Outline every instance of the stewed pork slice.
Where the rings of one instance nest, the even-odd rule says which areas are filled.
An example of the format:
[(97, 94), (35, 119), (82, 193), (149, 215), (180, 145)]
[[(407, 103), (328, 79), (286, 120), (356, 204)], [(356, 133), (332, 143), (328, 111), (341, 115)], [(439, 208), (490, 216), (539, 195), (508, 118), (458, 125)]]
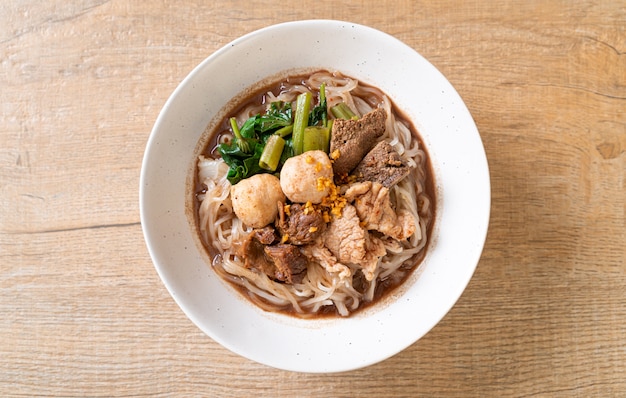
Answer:
[(366, 280), (370, 282), (376, 278), (376, 271), (378, 267), (379, 259), (386, 254), (386, 249), (383, 241), (368, 233), (366, 236), (366, 245), (365, 243), (366, 252), (365, 256), (361, 262), (361, 270), (364, 275)]
[(400, 156), (387, 141), (380, 141), (369, 151), (357, 166), (352, 173), (356, 177), (356, 181), (373, 181), (381, 183), (385, 187), (390, 188), (396, 184), (410, 173), (410, 169), (403, 161)]
[(370, 281), (375, 277), (375, 272), (379, 259), (387, 253), (383, 242), (369, 234), (368, 231), (361, 227), (359, 218), (355, 207), (351, 205), (346, 205), (343, 209), (341, 217), (336, 217), (332, 219), (326, 231), (322, 236), (324, 246), (327, 248), (340, 263), (360, 266), (367, 280)]
[(265, 247), (273, 243), (278, 240), (278, 238), (273, 227), (269, 226), (261, 229), (256, 229), (249, 233), (247, 237), (241, 242), (238, 253), (244, 259), (244, 266), (247, 268), (255, 268), (271, 277), (275, 272), (275, 267), (272, 261), (265, 256)]
[(321, 238), (316, 240), (313, 244), (306, 245), (301, 247), (301, 251), (308, 257), (310, 261), (318, 263), (329, 273), (338, 275), (340, 279), (351, 277), (352, 273), (349, 267), (344, 264), (340, 263), (337, 259), (324, 244)]
[(303, 255), (298, 247), (290, 244), (275, 244), (277, 245), (266, 246), (264, 250), (267, 257), (273, 262), (275, 269), (272, 277), (276, 280), (290, 284), (300, 283), (306, 274), (308, 261), (307, 258)]
[(416, 221), (412, 215), (407, 211), (403, 210), (395, 211), (392, 206), (389, 194), (389, 189), (378, 182), (367, 181), (354, 183), (346, 188), (345, 196), (348, 201), (353, 203), (359, 218), (368, 230), (375, 230), (380, 232), (397, 240), (402, 240), (406, 239), (415, 233), (416, 225)]
[(382, 108), (377, 108), (365, 114), (362, 118), (355, 120), (335, 119), (333, 123), (330, 146), (331, 155), (334, 159), (333, 168), (334, 173), (337, 178), (345, 178), (356, 167), (384, 133), (385, 131), (386, 111)]
[(290, 284), (301, 282), (306, 274), (308, 261), (296, 246), (288, 244), (284, 244), (278, 243), (278, 236), (273, 227), (269, 226), (263, 228), (253, 230), (242, 242), (239, 250), (239, 254), (244, 260), (244, 267), (257, 269), (274, 280)]
[(278, 216), (275, 224), (282, 237), (283, 242), (291, 243), (297, 245), (303, 245), (313, 243), (324, 231), (326, 227), (326, 223), (320, 211), (315, 209), (311, 206), (294, 203), (290, 205), (286, 205), (279, 201), (278, 206)]
[(322, 237), (325, 245), (331, 252), (336, 257), (339, 262), (357, 264), (364, 258), (366, 252), (365, 243), (365, 237), (368, 232), (359, 225), (360, 221), (355, 208), (350, 205), (346, 205), (343, 210), (341, 216), (333, 218), (329, 224), (326, 232)]

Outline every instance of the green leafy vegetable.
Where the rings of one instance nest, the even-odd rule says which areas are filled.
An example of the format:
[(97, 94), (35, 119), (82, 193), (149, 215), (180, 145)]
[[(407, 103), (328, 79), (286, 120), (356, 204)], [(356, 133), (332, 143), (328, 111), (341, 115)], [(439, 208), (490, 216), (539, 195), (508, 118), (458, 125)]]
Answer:
[(319, 103), (311, 110), (312, 95), (308, 92), (299, 95), (293, 110), (291, 103), (280, 101), (272, 102), (266, 112), (251, 117), (239, 128), (234, 118), (230, 120), (234, 138), (231, 142), (219, 144), (216, 148), (229, 168), (227, 177), (230, 183), (234, 185), (243, 179), (259, 173), (279, 171), (282, 166), (287, 159), (303, 152), (305, 139), (305, 128), (315, 125), (312, 135), (306, 138), (306, 149), (319, 149), (328, 151), (327, 147), (330, 134), (330, 125), (332, 121), (328, 119), (328, 110), (324, 83), (320, 86)]
[(310, 107), (312, 96), (310, 92), (305, 92), (298, 95), (296, 101), (296, 107), (294, 119), (293, 140), (294, 155), (300, 155), (303, 151), (304, 130), (308, 125)]
[[(268, 111), (264, 114), (258, 114), (246, 120), (240, 129), (234, 118), (230, 119), (231, 128), (233, 132), (234, 138), (232, 142), (219, 144), (217, 149), (225, 162), (229, 167), (229, 171), (227, 177), (230, 183), (234, 185), (241, 180), (256, 174), (269, 171), (259, 165), (266, 143), (275, 132), (284, 129), (280, 135), (286, 136), (291, 133), (293, 122), (291, 104), (279, 101), (270, 104)], [(281, 161), (276, 167), (283, 164), (282, 153), (276, 155)]]
[(331, 107), (331, 111), (336, 118), (341, 119), (351, 119), (355, 120), (359, 117), (350, 109), (348, 105), (343, 102)]
[(328, 122), (328, 113), (326, 96), (325, 91), (325, 83), (322, 83), (320, 87), (319, 101), (318, 105), (314, 107), (311, 111), (309, 116), (308, 126), (315, 126), (319, 124), (326, 126)]
[(328, 127), (320, 126), (310, 126), (305, 129), (304, 135), (303, 148), (303, 153), (311, 150), (320, 150), (328, 153), (330, 144), (330, 131)]
[(253, 144), (241, 134), (240, 130), (238, 127), (236, 119), (233, 116), (230, 120), (231, 128), (235, 136), (235, 142), (238, 148), (244, 153), (251, 153)]
[(262, 132), (266, 132), (274, 129), (291, 125), (293, 122), (291, 104), (281, 101), (271, 102), (268, 112), (264, 115), (259, 116), (259, 120), (257, 126), (258, 131)]
[(218, 146), (218, 149), (224, 161), (229, 167), (229, 171), (227, 177), (230, 182), (234, 185), (241, 180), (262, 171), (258, 164), (258, 160), (264, 147), (259, 143), (255, 143), (252, 153), (243, 153), (235, 142), (230, 143), (223, 143)]
[(274, 134), (284, 138), (285, 137), (289, 135), (293, 132), (293, 124), (277, 129)]
[(290, 139), (285, 139), (285, 143), (279, 164), (281, 165), (285, 163), (287, 159), (288, 159), (294, 156), (293, 146), (293, 142), (292, 138), (288, 138)]
[(285, 140), (281, 137), (279, 135), (273, 134), (268, 139), (259, 160), (259, 167), (269, 171), (274, 171), (277, 169), (283, 150), (285, 144)]

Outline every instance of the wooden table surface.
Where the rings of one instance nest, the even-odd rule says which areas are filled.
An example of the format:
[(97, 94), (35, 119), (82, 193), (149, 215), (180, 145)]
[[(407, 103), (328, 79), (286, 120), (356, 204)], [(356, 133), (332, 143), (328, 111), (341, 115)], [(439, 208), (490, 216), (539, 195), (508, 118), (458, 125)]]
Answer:
[[(147, 2), (112, 1), (6, 0), (0, 8), (0, 396), (105, 397), (155, 396), (286, 397), (302, 396), (605, 397), (626, 396), (626, 1), (440, 1), (276, 2), (267, 0)], [(210, 339), (188, 320), (167, 292), (150, 261), (141, 230), (138, 199), (140, 167), (147, 139), (161, 107), (180, 81), (205, 57), (242, 34), (274, 23), (311, 18), (341, 19), (368, 25), (394, 35), (419, 52), (443, 72), (466, 101), (481, 134), (491, 168), (492, 210), (487, 243), (473, 279), (451, 312), (422, 339), (389, 360), (363, 369), (339, 374), (301, 374), (272, 369), (237, 356)]]

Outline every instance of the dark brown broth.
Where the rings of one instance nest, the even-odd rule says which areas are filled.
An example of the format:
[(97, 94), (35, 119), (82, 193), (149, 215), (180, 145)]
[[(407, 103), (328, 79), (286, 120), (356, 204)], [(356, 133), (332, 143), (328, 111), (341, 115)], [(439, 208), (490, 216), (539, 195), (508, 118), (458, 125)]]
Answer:
[[(415, 128), (405, 115), (392, 103), (392, 112), (396, 115), (396, 119), (400, 121), (409, 128), (414, 139), (418, 140), (420, 148), (426, 153), (425, 174), (426, 172), (425, 191), (431, 202), (431, 216), (427, 226), (427, 243), (425, 248), (408, 260), (395, 272), (384, 280), (378, 280), (373, 300), (369, 302), (361, 301), (357, 310), (351, 312), (351, 315), (370, 307), (387, 297), (406, 281), (417, 268), (424, 258), (432, 239), (432, 233), (436, 212), (436, 202), (435, 198), (436, 190), (433, 171), (428, 152)], [(290, 76), (252, 91), (238, 101), (236, 106), (227, 112), (211, 131), (204, 131), (211, 135), (201, 153), (204, 157), (218, 158), (217, 147), (223, 135), (231, 135), (229, 118), (251, 104), (264, 104), (266, 100), (266, 93), (271, 91), (274, 95), (278, 95), (285, 88), (285, 84), (291, 84), (295, 82), (306, 86), (314, 93), (318, 93), (318, 88), (308, 86), (305, 81), (312, 73)], [(297, 317), (320, 318), (340, 316), (334, 306), (323, 306), (318, 313), (304, 315), (295, 312), (291, 306), (279, 308), (250, 293), (245, 287), (235, 283), (231, 283), (241, 294), (253, 303), (269, 310)], [(205, 192), (205, 188), (198, 179), (197, 166), (194, 171), (195, 190), (193, 200), (194, 216), (197, 235), (201, 235), (199, 228), (199, 202), (197, 198), (198, 194)], [(200, 240), (209, 256), (214, 259), (217, 254), (213, 248), (201, 239)], [(370, 98), (367, 102), (374, 106), (374, 101)], [(365, 83), (359, 82), (359, 85), (367, 87)]]

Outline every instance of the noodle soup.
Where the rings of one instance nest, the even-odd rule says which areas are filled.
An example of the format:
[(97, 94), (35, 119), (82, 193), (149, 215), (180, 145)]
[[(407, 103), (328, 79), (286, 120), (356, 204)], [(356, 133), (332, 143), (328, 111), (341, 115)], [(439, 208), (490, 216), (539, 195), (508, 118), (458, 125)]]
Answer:
[[(419, 265), (426, 252), (435, 213), (434, 182), (428, 155), (416, 131), (382, 91), (338, 72), (318, 71), (310, 74), (297, 74), (265, 86), (223, 110), (224, 118), (206, 128), (202, 142), (206, 143), (199, 157), (195, 174), (196, 188), (194, 198), (197, 231), (218, 275), (236, 287), (243, 296), (265, 310), (287, 313), (302, 318), (322, 316), (348, 316), (377, 302), (403, 283)], [(305, 124), (305, 137), (319, 133), (321, 138), (299, 144), (301, 123)], [(354, 138), (355, 132), (372, 131), (369, 139)], [(252, 124), (269, 128), (264, 133), (251, 133)], [(300, 99), (309, 98), (304, 123)], [(263, 162), (265, 153), (276, 167)], [(280, 151), (272, 147), (278, 141)]]

